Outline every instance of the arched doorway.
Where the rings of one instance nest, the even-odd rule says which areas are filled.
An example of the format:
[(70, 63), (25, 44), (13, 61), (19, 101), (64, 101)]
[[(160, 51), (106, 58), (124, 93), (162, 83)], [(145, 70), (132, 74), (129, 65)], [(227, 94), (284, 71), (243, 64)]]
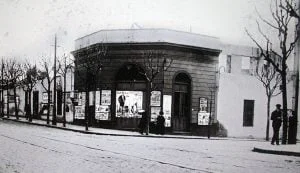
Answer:
[(189, 131), (190, 129), (190, 113), (191, 87), (191, 80), (189, 76), (185, 73), (178, 73), (175, 77), (173, 87), (174, 87), (173, 91), (174, 101), (173, 103), (174, 107), (174, 113), (172, 119), (173, 120), (172, 125), (173, 131)]

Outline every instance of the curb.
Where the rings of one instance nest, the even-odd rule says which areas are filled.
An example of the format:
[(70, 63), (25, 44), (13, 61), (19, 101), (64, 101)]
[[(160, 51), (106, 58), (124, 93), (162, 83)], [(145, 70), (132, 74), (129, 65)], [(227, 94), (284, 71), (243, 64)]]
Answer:
[(299, 152), (283, 151), (270, 150), (258, 148), (254, 147), (252, 151), (255, 152), (262, 153), (271, 154), (282, 155), (293, 156), (300, 157), (300, 153)]
[[(205, 137), (189, 137), (171, 136), (161, 136), (143, 135), (138, 134), (136, 135), (120, 134), (108, 133), (94, 132), (90, 131), (80, 130), (63, 127), (55, 126), (56, 125), (42, 124), (32, 122), (24, 121), (20, 121), (15, 119), (11, 119), (3, 117), (2, 119), (4, 120), (17, 122), (20, 123), (34, 125), (51, 128), (63, 130), (68, 131), (76, 132), (86, 134), (104, 135), (109, 136), (121, 136), (136, 137), (140, 137), (157, 138), (163, 138), (180, 139), (199, 139), (203, 140), (208, 138)], [(223, 139), (209, 139), (212, 140), (225, 140)], [(84, 126), (83, 127), (84, 129)]]

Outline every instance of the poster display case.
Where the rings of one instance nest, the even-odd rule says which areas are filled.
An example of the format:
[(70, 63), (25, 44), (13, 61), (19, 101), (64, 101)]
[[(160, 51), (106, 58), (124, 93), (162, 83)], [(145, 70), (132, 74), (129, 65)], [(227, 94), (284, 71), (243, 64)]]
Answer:
[(143, 101), (143, 92), (141, 91), (116, 91), (116, 117), (123, 117), (127, 118), (134, 117), (141, 117), (140, 113), (139, 115), (138, 112), (138, 111), (142, 109)]
[(172, 96), (170, 95), (163, 95), (163, 109), (165, 121), (165, 127), (171, 127), (171, 112), (172, 100)]

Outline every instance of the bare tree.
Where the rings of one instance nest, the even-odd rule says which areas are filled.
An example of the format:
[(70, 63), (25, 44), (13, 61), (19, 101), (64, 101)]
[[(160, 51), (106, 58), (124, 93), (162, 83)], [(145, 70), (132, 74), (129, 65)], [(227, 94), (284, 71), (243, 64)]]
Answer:
[(150, 115), (150, 101), (151, 93), (154, 89), (155, 91), (154, 81), (158, 75), (162, 73), (163, 71), (167, 71), (168, 69), (171, 65), (173, 61), (173, 59), (167, 58), (167, 57), (164, 52), (157, 50), (149, 50), (144, 52), (142, 56), (144, 60), (143, 65), (139, 71), (139, 73), (143, 75), (146, 79), (147, 80), (146, 99), (146, 113), (148, 121), (147, 122), (147, 129), (146, 133), (148, 136), (149, 132), (149, 123), (151, 118)]
[(49, 124), (50, 111), (51, 101), (51, 84), (54, 78), (54, 76), (51, 76), (53, 71), (53, 68), (50, 66), (48, 61), (44, 59), (42, 61), (42, 71), (39, 72), (40, 74), (41, 83), (43, 87), (47, 93), (47, 124)]
[(58, 61), (59, 65), (58, 73), (62, 75), (64, 80), (63, 85), (64, 86), (63, 91), (63, 102), (64, 100), (63, 106), (64, 104), (63, 109), (63, 125), (65, 128), (66, 120), (66, 88), (67, 82), (66, 78), (67, 73), (71, 71), (71, 73), (74, 68), (74, 64), (73, 61), (68, 63), (67, 62), (67, 58), (69, 57), (64, 55), (62, 58), (63, 59)]
[(84, 91), (86, 96), (85, 103), (85, 129), (88, 130), (89, 122), (89, 93), (93, 84), (97, 84), (96, 79), (97, 81), (96, 76), (101, 72), (103, 65), (103, 60), (107, 55), (107, 47), (102, 44), (96, 47), (89, 47), (85, 48), (84, 52), (82, 57), (75, 57), (75, 58), (74, 62), (76, 71), (75, 69), (76, 74), (80, 79), (80, 81), (84, 83)]
[(1, 80), (1, 106), (0, 104), (1, 108), (1, 112), (0, 113), (2, 118), (4, 115), (4, 92), (5, 86), (4, 88), (5, 84), (5, 77), (4, 79), (5, 67), (4, 60), (2, 57), (1, 63), (1, 67), (0, 65), (1, 71), (0, 69), (1, 75), (0, 74)]
[[(269, 36), (264, 32), (263, 32), (259, 22), (257, 21), (258, 30), (264, 40), (265, 44), (262, 44), (257, 40), (246, 30), (247, 34), (258, 47), (260, 49), (261, 55), (268, 62), (269, 62), (280, 75), (282, 83), (281, 84), (282, 95), (283, 115), (283, 129), (282, 144), (286, 144), (287, 138), (287, 90), (286, 86), (287, 82), (287, 71), (288, 67), (287, 64), (287, 60), (292, 52), (299, 37), (298, 35), (290, 41), (289, 37), (291, 33), (289, 31), (290, 27), (290, 23), (293, 17), (290, 14), (290, 9), (292, 6), (295, 10), (295, 0), (273, 0), (274, 4), (271, 4), (270, 6), (272, 21), (263, 18), (259, 15), (262, 22), (268, 26), (273, 30), (278, 33), (276, 42), (271, 39), (274, 35)], [(269, 54), (273, 54), (279, 58), (279, 63), (273, 59), (271, 57)], [(272, 48), (274, 45), (279, 47), (278, 51)], [(271, 50), (266, 52), (265, 50)]]
[[(19, 119), (19, 114), (18, 116), (19, 110), (17, 96), (17, 91), (16, 91), (19, 86), (21, 77), (23, 73), (21, 66), (21, 64), (14, 59), (9, 59), (11, 60), (7, 61), (6, 68), (7, 73), (6, 74), (8, 81), (9, 88), (12, 88), (13, 90), (14, 103), (15, 107), (14, 110), (16, 118), (17, 119)], [(8, 113), (9, 115), (9, 112)]]
[[(255, 77), (263, 84), (267, 98), (267, 119), (266, 134), (266, 138), (267, 142), (269, 139), (269, 135), (270, 117), (270, 104), (272, 97), (279, 95), (281, 92), (279, 89), (281, 83), (282, 83), (280, 74), (276, 71), (274, 67), (268, 62), (267, 62), (263, 64), (261, 62), (258, 58), (255, 70)], [(272, 57), (275, 57), (271, 59), (273, 59), (276, 57), (274, 56)], [(270, 55), (269, 53), (266, 54)], [(268, 51), (270, 50), (265, 50)]]
[(31, 120), (32, 122), (31, 107), (31, 94), (33, 89), (37, 83), (40, 78), (38, 70), (36, 66), (37, 65), (33, 65), (28, 62), (26, 62), (25, 64), (24, 62), (23, 69), (24, 71), (21, 82), (21, 86), (23, 90), (25, 93), (25, 111), (26, 119), (28, 116), (30, 122)]

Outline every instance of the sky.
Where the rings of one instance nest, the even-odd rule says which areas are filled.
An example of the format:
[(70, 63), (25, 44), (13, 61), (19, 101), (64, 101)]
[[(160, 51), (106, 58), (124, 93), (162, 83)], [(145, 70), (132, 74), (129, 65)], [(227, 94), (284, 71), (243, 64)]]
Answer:
[(0, 57), (15, 57), (23, 59), (25, 58), (37, 61), (43, 57), (51, 57), (54, 53), (54, 36), (57, 35), (58, 48), (57, 51), (59, 56), (74, 50), (75, 40), (80, 37), (104, 29), (126, 29), (131, 28), (134, 23), (138, 24), (141, 28), (164, 28), (185, 31), (219, 37), (222, 42), (240, 45), (254, 45), (244, 31), (246, 27), (255, 35), (257, 31), (253, 24), (257, 17), (255, 7), (264, 16), (268, 14), (269, 4), (269, 0), (181, 0), (124, 0), (120, 1), (116, 0), (0, 0)]

